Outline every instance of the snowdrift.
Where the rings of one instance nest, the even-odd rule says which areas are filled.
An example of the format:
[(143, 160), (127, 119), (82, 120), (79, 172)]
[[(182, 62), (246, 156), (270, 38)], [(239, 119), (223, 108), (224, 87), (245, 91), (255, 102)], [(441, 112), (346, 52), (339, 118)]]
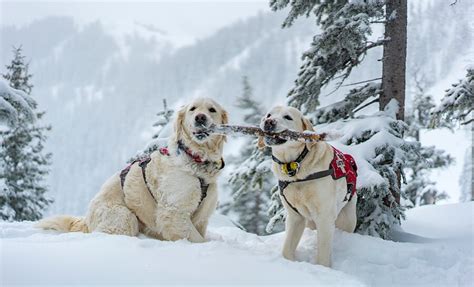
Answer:
[(144, 237), (135, 238), (97, 233), (91, 234), (73, 233), (61, 234), (34, 229), (31, 222), (14, 223), (0, 222), (1, 231), (0, 248), (0, 286), (20, 284), (32, 285), (111, 284), (133, 285), (142, 284), (169, 285), (173, 284), (230, 285), (250, 285), (269, 284), (293, 286), (297, 285), (394, 286), (419, 285), (440, 286), (472, 286), (474, 280), (473, 237), (474, 203), (447, 205), (416, 208), (407, 212), (407, 220), (402, 226), (405, 231), (426, 238), (426, 243), (393, 242), (371, 237), (337, 231), (335, 237), (332, 269), (312, 264), (316, 250), (316, 231), (306, 230), (297, 252), (298, 262), (290, 262), (281, 258), (280, 251), (284, 237), (282, 233), (269, 236), (258, 236), (244, 232), (233, 225), (225, 216), (214, 215), (208, 234), (209, 242), (202, 244), (192, 244), (186, 241), (164, 242)]

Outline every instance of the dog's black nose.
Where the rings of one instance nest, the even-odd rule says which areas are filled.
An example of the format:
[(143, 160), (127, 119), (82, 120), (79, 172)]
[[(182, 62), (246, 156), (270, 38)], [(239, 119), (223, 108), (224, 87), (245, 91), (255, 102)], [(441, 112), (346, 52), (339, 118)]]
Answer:
[(205, 114), (197, 114), (195, 117), (195, 122), (200, 125), (205, 125), (207, 120), (207, 118)]
[(264, 123), (264, 131), (270, 132), (275, 130), (276, 126), (276, 120), (272, 119), (266, 119)]

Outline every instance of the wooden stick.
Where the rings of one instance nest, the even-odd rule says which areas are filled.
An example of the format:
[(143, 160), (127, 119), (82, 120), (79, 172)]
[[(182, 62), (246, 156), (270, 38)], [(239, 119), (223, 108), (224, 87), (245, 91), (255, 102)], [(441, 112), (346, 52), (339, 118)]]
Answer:
[(291, 130), (285, 130), (281, 132), (266, 132), (255, 126), (226, 125), (212, 125), (209, 130), (209, 132), (222, 134), (229, 135), (238, 133), (241, 134), (253, 136), (259, 136), (275, 138), (279, 138), (292, 141), (309, 142), (315, 142), (324, 140), (327, 134), (318, 134), (314, 132), (304, 131), (306, 132), (299, 132)]

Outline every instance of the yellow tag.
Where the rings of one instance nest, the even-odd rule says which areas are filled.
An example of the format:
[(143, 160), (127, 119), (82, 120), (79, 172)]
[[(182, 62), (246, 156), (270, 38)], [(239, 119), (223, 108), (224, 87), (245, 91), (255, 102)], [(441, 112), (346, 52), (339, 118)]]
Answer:
[(291, 162), (290, 164), (290, 168), (293, 172), (294, 171), (298, 169), (298, 163), (294, 162)]
[(290, 163), (286, 163), (281, 165), (281, 168), (282, 172), (291, 176), (294, 176), (297, 172), (299, 168), (299, 164), (296, 162), (292, 162)]

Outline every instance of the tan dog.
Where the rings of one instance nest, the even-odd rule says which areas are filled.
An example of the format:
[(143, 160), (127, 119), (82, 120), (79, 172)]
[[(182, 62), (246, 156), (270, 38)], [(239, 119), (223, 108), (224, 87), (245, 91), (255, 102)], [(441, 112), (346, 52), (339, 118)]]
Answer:
[(227, 113), (221, 106), (211, 99), (202, 98), (195, 100), (178, 111), (174, 125), (174, 134), (170, 137), (168, 148), (153, 152), (148, 160), (134, 163), (126, 169), (107, 180), (90, 204), (86, 217), (59, 216), (40, 221), (38, 227), (63, 231), (101, 232), (134, 236), (141, 232), (160, 239), (169, 240), (188, 239), (193, 242), (204, 242), (209, 218), (217, 206), (217, 177), (224, 165), (222, 155), (225, 136), (219, 135), (209, 135), (204, 131), (212, 124), (223, 124), (228, 122)]
[[(280, 183), (280, 196), (287, 212), (286, 225), (286, 237), (283, 249), (283, 256), (290, 260), (295, 260), (295, 251), (300, 240), (306, 224), (317, 228), (317, 254), (316, 259), (317, 263), (326, 266), (331, 266), (331, 258), (333, 237), (335, 226), (347, 232), (353, 232), (356, 225), (356, 207), (357, 195), (348, 200), (348, 188), (345, 177), (335, 180), (328, 174), (320, 178), (307, 180), (310, 176), (318, 172), (327, 171), (335, 155), (333, 148), (325, 142), (320, 142), (308, 144), (276, 138), (259, 138), (259, 146), (267, 145), (271, 147), (274, 161), (273, 166), (273, 171)], [(274, 108), (262, 119), (260, 127), (265, 131), (272, 132), (280, 132), (287, 129), (298, 131), (313, 131), (313, 127), (310, 121), (304, 117), (300, 111), (294, 108), (278, 106)], [(281, 182), (290, 182), (286, 186)], [(304, 152), (306, 146), (307, 152)]]

